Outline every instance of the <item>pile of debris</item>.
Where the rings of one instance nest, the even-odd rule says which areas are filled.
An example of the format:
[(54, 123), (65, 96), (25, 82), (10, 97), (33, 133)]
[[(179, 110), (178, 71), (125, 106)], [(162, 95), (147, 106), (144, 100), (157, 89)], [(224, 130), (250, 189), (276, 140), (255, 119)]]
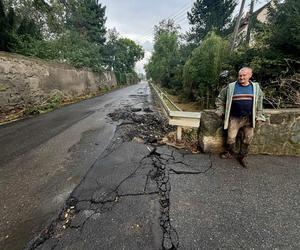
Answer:
[(119, 121), (118, 128), (118, 137), (125, 141), (135, 141), (149, 143), (156, 143), (160, 142), (165, 135), (170, 132), (176, 129), (172, 126), (168, 125), (168, 120), (157, 112), (153, 112), (149, 107), (143, 108), (138, 108), (124, 107), (126, 108), (118, 109), (108, 115), (113, 121)]

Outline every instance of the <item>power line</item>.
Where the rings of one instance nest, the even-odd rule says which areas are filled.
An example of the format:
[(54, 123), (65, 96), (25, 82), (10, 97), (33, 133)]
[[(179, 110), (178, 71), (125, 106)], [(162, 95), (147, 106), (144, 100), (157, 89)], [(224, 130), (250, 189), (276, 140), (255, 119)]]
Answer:
[(191, 6), (188, 6), (188, 7), (184, 9), (179, 13), (175, 16), (171, 18), (168, 19), (176, 19), (181, 16), (186, 14), (189, 9), (191, 9)]
[(169, 19), (177, 17), (175, 16), (179, 14), (178, 13), (182, 12), (182, 10), (183, 10), (190, 7), (191, 5), (191, 3), (187, 3), (189, 4), (186, 4), (183, 6), (173, 14), (169, 16), (166, 18), (164, 19)]
[(187, 12), (188, 11), (184, 12), (180, 15), (174, 19), (173, 19), (175, 22), (182, 18), (182, 17), (186, 17), (187, 16)]
[[(187, 15), (185, 17), (185, 14), (188, 14), (186, 13), (183, 13), (179, 18), (178, 16), (178, 20), (173, 20), (178, 24), (184, 20), (187, 16)], [(211, 7), (215, 7), (220, 3), (216, 2), (213, 4), (209, 6)], [(192, 7), (191, 5), (190, 7)]]
[[(172, 14), (165, 18), (161, 19), (162, 20), (175, 19), (179, 17), (181, 15), (185, 13), (185, 11), (187, 11), (190, 7), (191, 9), (192, 3), (188, 3), (184, 5)], [(150, 34), (148, 33), (150, 32), (154, 29), (152, 28), (148, 30), (147, 30), (146, 34)]]
[[(166, 18), (161, 19), (164, 20), (173, 19), (176, 24), (181, 24), (186, 18), (187, 20), (187, 10), (192, 8), (194, 4), (194, 2), (190, 2), (192, 3), (186, 4), (179, 9), (171, 15)], [(148, 32), (151, 31), (153, 30), (151, 28), (149, 31), (147, 31), (146, 36), (150, 36), (153, 34)], [(214, 4), (210, 5), (210, 7), (214, 7), (218, 5), (220, 3), (216, 2)]]
[(183, 16), (183, 17), (175, 22), (178, 24), (182, 23), (182, 21), (187, 20), (186, 16)]

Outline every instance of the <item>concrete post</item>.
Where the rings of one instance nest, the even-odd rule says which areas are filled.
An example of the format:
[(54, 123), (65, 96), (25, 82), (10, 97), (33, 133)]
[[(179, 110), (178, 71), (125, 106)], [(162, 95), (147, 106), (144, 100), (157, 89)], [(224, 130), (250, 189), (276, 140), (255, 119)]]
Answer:
[(182, 139), (182, 127), (181, 126), (177, 126), (177, 133), (176, 138), (177, 136), (177, 141), (181, 141)]

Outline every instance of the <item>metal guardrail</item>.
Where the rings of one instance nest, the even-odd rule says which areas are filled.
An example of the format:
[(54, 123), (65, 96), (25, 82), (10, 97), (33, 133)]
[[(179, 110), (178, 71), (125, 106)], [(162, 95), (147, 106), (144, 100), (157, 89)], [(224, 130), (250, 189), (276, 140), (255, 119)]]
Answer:
[[(201, 113), (202, 112), (186, 112), (181, 110), (158, 86), (156, 86), (152, 83), (150, 83), (151, 86), (154, 90), (161, 102), (165, 112), (169, 120), (169, 124), (172, 125), (177, 126), (177, 140), (181, 140), (182, 134), (182, 127), (187, 127), (198, 128), (200, 123)], [(171, 110), (168, 104), (174, 109), (176, 110)]]
[(166, 94), (157, 86), (156, 86), (152, 83), (150, 83), (150, 84), (155, 91), (159, 98), (162, 103), (163, 106), (168, 115), (172, 111), (170, 107), (169, 107), (167, 103), (169, 103), (171, 107), (172, 107), (176, 110), (174, 111), (182, 111)]

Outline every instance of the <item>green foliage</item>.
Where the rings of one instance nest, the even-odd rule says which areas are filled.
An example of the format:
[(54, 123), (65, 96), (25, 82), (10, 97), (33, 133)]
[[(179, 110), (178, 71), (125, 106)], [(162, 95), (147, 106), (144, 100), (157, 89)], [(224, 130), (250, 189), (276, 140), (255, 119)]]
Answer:
[(8, 14), (5, 10), (5, 8), (2, 0), (0, 0), (0, 50), (9, 51), (11, 51), (11, 45), (15, 42), (13, 34), (13, 32), (15, 25), (15, 21), (16, 17), (13, 9), (9, 8)]
[(36, 40), (40, 40), (44, 37), (42, 37), (42, 33), (40, 29), (34, 21), (34, 20), (24, 17), (16, 31), (16, 35), (24, 37), (28, 37), (28, 40), (32, 39)]
[(68, 32), (59, 38), (59, 39), (47, 41), (43, 40), (37, 40), (22, 36), (18, 36), (18, 42), (15, 49), (16, 52), (22, 54), (29, 56), (32, 56), (44, 59), (54, 60), (60, 62), (66, 62), (78, 68), (88, 67), (95, 71), (103, 71), (103, 60), (101, 52), (101, 47), (82, 38), (76, 33), (72, 32)]
[(141, 46), (137, 44), (133, 41), (127, 38), (117, 38), (116, 40), (112, 41), (109, 42), (107, 46), (108, 46), (107, 55), (108, 63), (111, 67), (113, 69), (119, 72), (133, 72), (134, 70), (135, 63), (144, 57), (144, 51)]
[(52, 55), (56, 55), (60, 61), (69, 63), (76, 67), (80, 68), (84, 67), (88, 67), (95, 71), (102, 71), (103, 67), (103, 60), (101, 52), (101, 47), (94, 43), (92, 43), (83, 38), (74, 32), (68, 32), (63, 36), (59, 39), (52, 42), (53, 47), (53, 52), (49, 51), (50, 52), (48, 56), (49, 57)]
[(114, 70), (118, 83), (121, 84), (136, 83), (138, 78), (134, 70), (135, 63), (140, 60), (144, 57), (144, 51), (142, 47), (131, 40), (127, 38), (120, 38), (118, 33), (115, 28), (109, 31), (108, 29), (107, 42), (103, 49), (103, 53), (105, 64), (108, 65), (108, 69)]
[[(63, 1), (53, 0), (49, 2), (44, 1), (26, 0), (16, 0), (6, 1), (13, 5), (14, 9), (8, 6), (5, 7), (0, 0), (0, 32), (1, 36), (0, 49), (14, 52), (29, 56), (62, 62), (66, 62), (78, 68), (87, 67), (95, 71), (101, 71), (105, 68), (113, 69), (123, 74), (119, 78), (122, 83), (130, 82), (134, 77), (134, 67), (136, 62), (144, 57), (144, 53), (143, 48), (131, 40), (126, 38), (113, 37), (113, 33), (106, 45), (105, 42), (106, 29), (104, 25), (106, 20), (105, 13), (105, 7), (100, 4), (97, 0), (69, 0)], [(125, 73), (133, 73), (128, 78)], [(9, 12), (4, 10), (9, 8)]]
[(61, 104), (65, 98), (66, 97), (64, 93), (62, 91), (55, 89), (53, 90), (52, 90), (49, 96), (49, 98), (47, 102), (49, 106), (49, 107), (54, 108), (55, 108), (61, 105)]
[(287, 0), (281, 4), (277, 4), (277, 11), (274, 11), (270, 17), (270, 24), (271, 34), (269, 40), (270, 47), (274, 50), (276, 50), (287, 56), (287, 55), (292, 58), (300, 58), (300, 1), (296, 0)]
[(24, 110), (24, 114), (25, 116), (32, 115), (37, 115), (41, 113), (39, 109), (39, 107), (29, 107)]
[(232, 25), (232, 14), (235, 8), (236, 4), (236, 0), (196, 0), (191, 10), (188, 14), (189, 24), (192, 26), (189, 35), (189, 40), (193, 41), (197, 43), (203, 39), (210, 31), (214, 30), (217, 34), (222, 36), (226, 35), (231, 31)]
[(127, 73), (123, 72), (115, 71), (115, 73), (118, 84), (124, 85), (129, 84), (133, 84), (137, 83), (139, 79), (137, 74), (135, 73), (137, 72), (133, 72)]
[(106, 68), (120, 72), (117, 77), (121, 83), (135, 82), (137, 78), (134, 72), (134, 67), (136, 62), (144, 57), (144, 53), (143, 48), (131, 40), (126, 38), (119, 38), (115, 30), (115, 34), (109, 34), (109, 41), (105, 44), (106, 29), (105, 26), (106, 19), (105, 14), (105, 7), (96, 0), (67, 0), (63, 1), (57, 0), (46, 1), (42, 0), (13, 0), (5, 1), (7, 6), (3, 6), (3, 0), (0, 0), (0, 32), (1, 38), (0, 45), (0, 49), (49, 60), (68, 63), (78, 68), (87, 67), (95, 71), (101, 71)]
[(94, 42), (98, 44), (104, 44), (105, 40), (106, 29), (104, 25), (106, 21), (105, 12), (106, 7), (104, 6), (96, 0), (68, 0), (68, 6), (66, 9), (66, 17), (67, 27), (72, 30), (77, 32), (84, 38), (91, 42)]
[[(22, 42), (24, 47), (31, 47), (30, 43), (34, 40), (43, 40), (47, 36), (53, 36), (53, 33), (49, 33), (51, 29), (50, 20), (48, 24), (48, 17), (51, 13), (51, 9), (48, 4), (44, 1), (22, 0), (16, 0), (6, 1), (6, 6), (3, 5), (3, 0), (0, 0), (0, 10), (1, 14), (0, 21), (1, 45), (0, 49), (7, 51), (16, 52), (20, 46), (20, 42)], [(54, 23), (54, 19), (60, 14), (58, 12), (56, 15), (52, 15), (52, 24)], [(56, 1), (52, 1), (54, 7)], [(56, 26), (55, 26), (56, 30), (60, 29)], [(48, 10), (45, 6), (49, 7)]]
[(191, 32), (187, 35), (186, 39), (189, 43), (181, 43), (182, 36), (179, 35), (179, 29), (172, 20), (165, 20), (161, 22), (155, 28), (154, 43), (154, 51), (148, 64), (145, 68), (147, 77), (178, 94), (178, 90), (184, 90), (180, 92), (188, 99), (193, 100), (199, 100), (207, 95), (213, 96), (217, 90), (213, 90), (218, 87), (219, 75), (224, 67), (228, 56), (228, 42), (221, 39), (220, 35), (225, 36), (231, 29), (231, 16), (236, 4), (234, 0), (220, 0), (216, 1), (210, 0), (197, 0), (192, 9), (188, 14), (188, 18), (192, 27)]
[(152, 78), (156, 82), (157, 82), (163, 86), (171, 88), (174, 87), (174, 81), (175, 81), (174, 77), (176, 73), (176, 69), (179, 62), (179, 58), (178, 49), (179, 49), (177, 36), (174, 34), (164, 33), (160, 35), (160, 36), (154, 46), (154, 51), (151, 59), (146, 69), (147, 69), (148, 76)]
[(31, 106), (27, 107), (24, 111), (24, 115), (39, 115), (37, 114), (48, 112), (61, 106), (66, 96), (65, 95), (62, 91), (55, 89), (53, 90), (52, 90), (47, 101), (42, 105), (38, 106)]
[(154, 50), (152, 57), (147, 66), (145, 67), (147, 75), (147, 78), (151, 78), (151, 79), (165, 87), (169, 88), (173, 88), (177, 89), (181, 87), (181, 83), (180, 79), (182, 70), (180, 66), (179, 40), (177, 31), (175, 27), (169, 23), (161, 22), (159, 26), (156, 27)]
[(123, 85), (127, 83), (126, 75), (127, 74), (122, 72), (116, 71), (115, 70), (115, 75), (118, 83)]
[(183, 75), (184, 83), (184, 91), (187, 97), (193, 100), (205, 97), (209, 95), (213, 96), (219, 89), (219, 75), (224, 68), (226, 61), (228, 58), (228, 50), (229, 46), (228, 42), (224, 40), (213, 32), (211, 32), (204, 40), (193, 52), (191, 57), (187, 61), (184, 67)]
[(154, 26), (154, 41), (156, 42), (160, 37), (162, 35), (166, 33), (171, 34), (178, 35), (180, 27), (177, 25), (176, 25), (174, 20), (172, 19), (165, 19), (161, 21), (160, 20), (159, 24)]
[(43, 34), (44, 38), (49, 36), (53, 37), (57, 35), (62, 33), (64, 29), (65, 15), (65, 9), (62, 3), (67, 1), (53, 0), (48, 1), (42, 0), (4, 0), (4, 5), (6, 5), (6, 9), (13, 8), (16, 16), (16, 26), (18, 27), (23, 20), (32, 20), (38, 28)]

